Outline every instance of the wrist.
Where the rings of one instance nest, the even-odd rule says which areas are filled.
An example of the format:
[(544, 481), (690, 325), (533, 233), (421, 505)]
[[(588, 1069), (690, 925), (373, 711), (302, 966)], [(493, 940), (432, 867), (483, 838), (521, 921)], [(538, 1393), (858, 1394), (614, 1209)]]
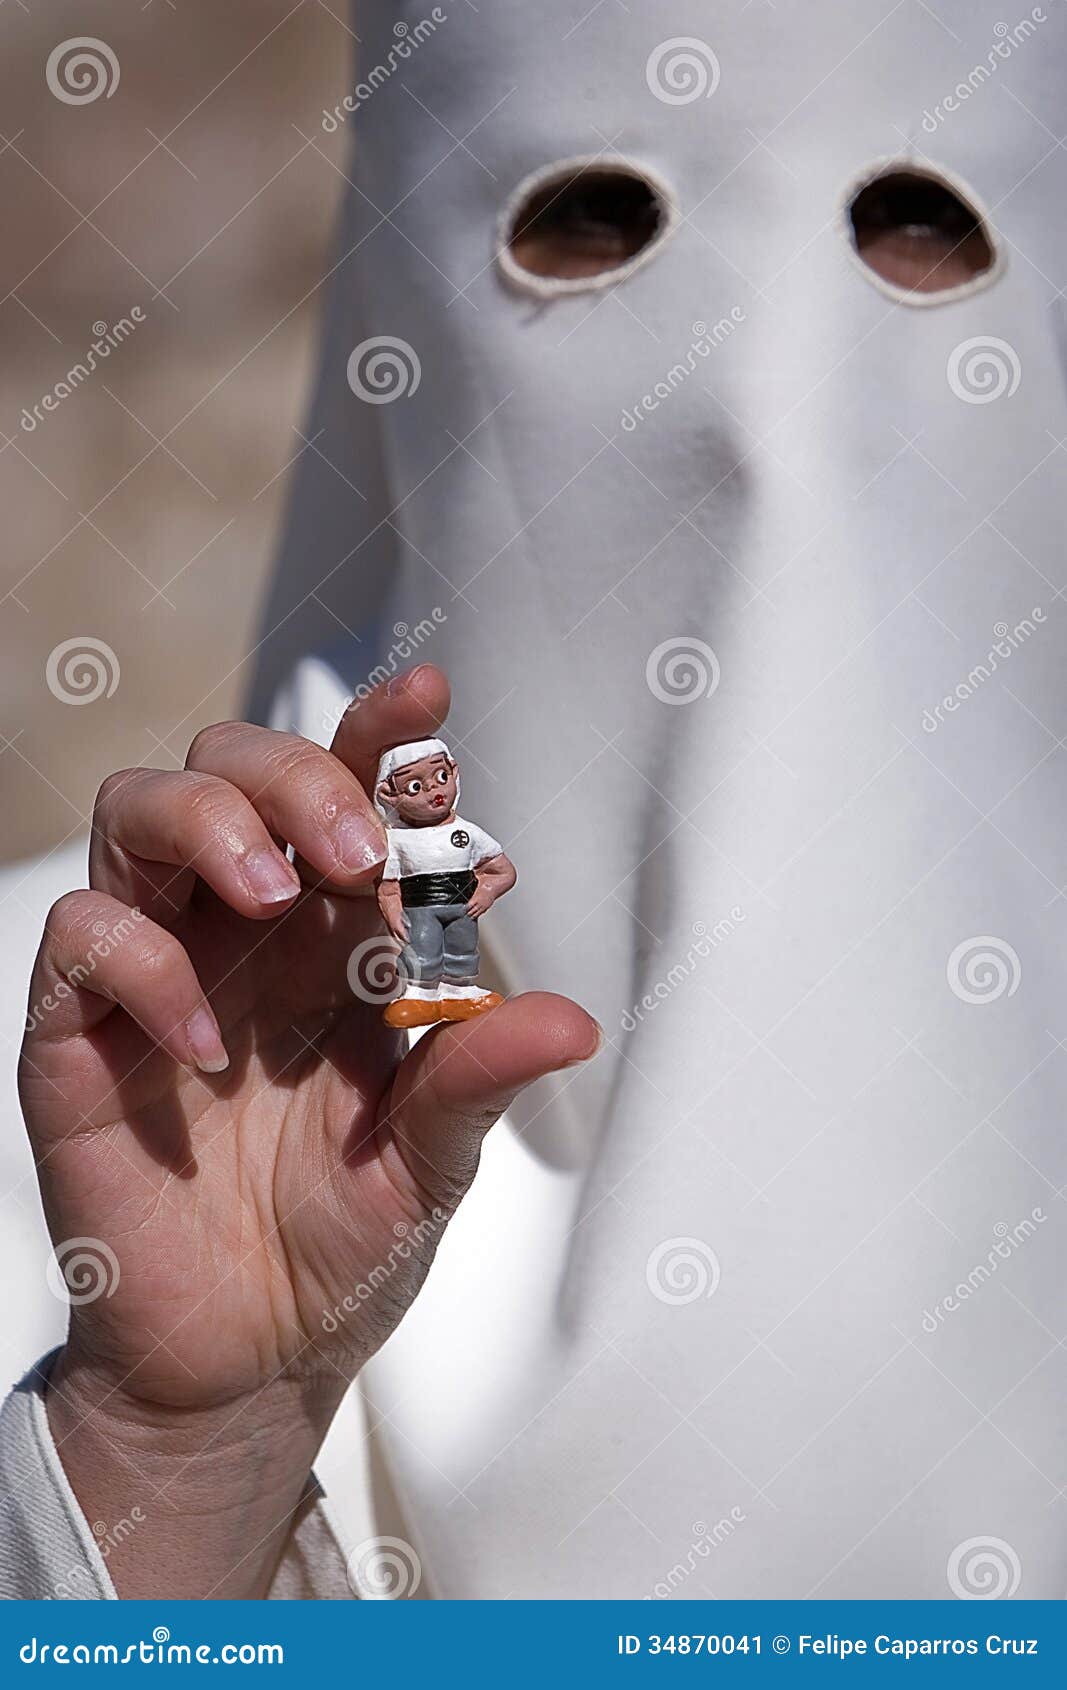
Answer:
[(307, 1381), (278, 1380), (251, 1395), (222, 1403), (180, 1408), (144, 1399), (111, 1370), (81, 1356), (71, 1344), (56, 1358), (46, 1395), (46, 1409), (58, 1455), (86, 1519), (112, 1530), (125, 1520), (137, 1522), (109, 1553), (108, 1568), (121, 1597), (264, 1597), (302, 1506), (313, 1462), (343, 1391)]

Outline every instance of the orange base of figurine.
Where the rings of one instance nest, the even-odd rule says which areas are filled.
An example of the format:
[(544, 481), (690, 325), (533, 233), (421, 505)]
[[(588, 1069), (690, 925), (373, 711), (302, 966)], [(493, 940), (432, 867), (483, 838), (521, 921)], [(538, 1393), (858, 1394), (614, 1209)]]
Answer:
[(389, 1004), (384, 1011), (383, 1020), (387, 1026), (397, 1029), (406, 1029), (430, 1026), (444, 1021), (455, 1022), (470, 1020), (486, 1013), (503, 1003), (504, 999), (497, 993), (488, 993), (485, 997), (474, 999), (449, 999), (429, 1001), (401, 998)]

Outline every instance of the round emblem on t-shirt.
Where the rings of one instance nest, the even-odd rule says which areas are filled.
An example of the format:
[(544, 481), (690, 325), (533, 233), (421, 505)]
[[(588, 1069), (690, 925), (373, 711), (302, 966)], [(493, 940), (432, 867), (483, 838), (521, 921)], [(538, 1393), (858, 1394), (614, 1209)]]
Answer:
[(470, 842), (470, 837), (468, 833), (461, 829), (457, 829), (451, 833), (451, 844), (458, 848), (466, 847)]

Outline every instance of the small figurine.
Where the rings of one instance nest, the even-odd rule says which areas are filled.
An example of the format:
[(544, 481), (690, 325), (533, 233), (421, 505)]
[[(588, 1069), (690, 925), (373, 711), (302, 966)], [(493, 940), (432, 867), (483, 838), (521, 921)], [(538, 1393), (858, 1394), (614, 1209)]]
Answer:
[(480, 828), (455, 814), (460, 789), (456, 763), (443, 740), (432, 738), (400, 745), (383, 754), (376, 774), (375, 804), (386, 823), (389, 850), (378, 890), (378, 905), (391, 934), (403, 947), (397, 964), (404, 990), (384, 1011), (384, 1022), (395, 1028), (423, 1027), (442, 1021), (463, 1021), (491, 1010), (503, 1001), (500, 995), (477, 986), (479, 967), (478, 920), (516, 881), (516, 871), (499, 843)]

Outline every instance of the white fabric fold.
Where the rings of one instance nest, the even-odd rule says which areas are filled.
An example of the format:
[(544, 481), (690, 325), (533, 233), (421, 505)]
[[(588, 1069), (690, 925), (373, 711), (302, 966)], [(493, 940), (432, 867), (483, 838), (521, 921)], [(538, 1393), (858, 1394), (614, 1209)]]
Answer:
[(28, 1372), (9, 1395), (0, 1411), (0, 1598), (9, 1599), (117, 1599), (100, 1546), (73, 1493), (54, 1444), (45, 1411), (45, 1393), (54, 1351)]
[[(0, 1600), (115, 1600), (119, 1597), (107, 1568), (108, 1543), (118, 1528), (98, 1533), (84, 1515), (65, 1472), (49, 1426), (45, 1401), (54, 1350), (25, 1375), (0, 1408)], [(292, 1528), (268, 1593), (269, 1599), (352, 1600), (344, 1553), (321, 1487), (313, 1474), (294, 1517)]]

